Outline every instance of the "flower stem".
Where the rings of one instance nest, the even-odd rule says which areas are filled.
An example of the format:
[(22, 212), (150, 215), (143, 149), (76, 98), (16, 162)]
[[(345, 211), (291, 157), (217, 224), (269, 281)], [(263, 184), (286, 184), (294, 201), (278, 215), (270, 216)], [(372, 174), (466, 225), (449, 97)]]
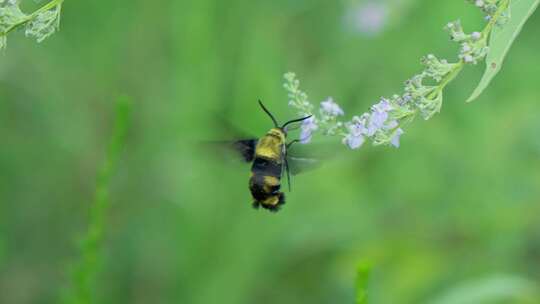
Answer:
[(432, 98), (436, 96), (441, 93), (448, 84), (457, 77), (463, 68), (464, 68), (465, 64), (463, 60), (461, 60), (461, 61), (455, 64), (455, 65), (450, 72), (446, 74), (446, 75), (441, 81), (435, 89), (429, 94), (429, 98)]
[(510, 0), (502, 0), (500, 5), (499, 5), (498, 9), (490, 20), (486, 28), (482, 31), (482, 35), (486, 40), (497, 22), (498, 20), (502, 15), (508, 8)]

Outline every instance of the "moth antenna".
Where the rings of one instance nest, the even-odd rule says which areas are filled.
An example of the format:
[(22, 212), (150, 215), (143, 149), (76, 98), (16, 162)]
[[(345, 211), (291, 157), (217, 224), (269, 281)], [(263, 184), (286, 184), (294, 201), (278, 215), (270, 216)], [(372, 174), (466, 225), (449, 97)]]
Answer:
[(276, 128), (279, 128), (279, 125), (276, 119), (275, 118), (263, 104), (261, 100), (258, 100), (259, 103), (263, 110), (269, 115), (273, 122)]
[(299, 122), (303, 121), (312, 117), (314, 115), (309, 115), (309, 116), (297, 119), (291, 120), (285, 123), (282, 127), (283, 130), (287, 125), (288, 125), (292, 123)]

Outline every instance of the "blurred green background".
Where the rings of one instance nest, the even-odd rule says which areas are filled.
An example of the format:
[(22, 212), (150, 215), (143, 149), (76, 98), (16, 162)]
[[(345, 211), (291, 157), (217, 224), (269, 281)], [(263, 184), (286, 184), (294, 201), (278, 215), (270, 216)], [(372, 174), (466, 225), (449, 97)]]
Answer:
[(294, 178), (286, 206), (277, 215), (251, 208), (247, 182), (250, 166), (222, 161), (217, 152), (200, 153), (199, 142), (224, 138), (215, 121), (219, 113), (248, 134), (262, 135), (272, 124), (255, 102), (260, 97), (281, 121), (297, 116), (288, 106), (281, 76), (288, 71), (296, 72), (313, 103), (332, 95), (349, 117), (363, 112), (380, 97), (400, 93), (403, 81), (420, 71), (419, 57), (431, 53), (454, 60), (459, 46), (451, 43), (442, 28), (448, 21), (460, 18), (468, 32), (484, 27), (481, 11), (463, 1), (398, 0), (378, 1), (298, 1), (201, 0), (165, 1), (120, 0), (114, 1), (65, 1), (60, 32), (38, 45), (19, 32), (11, 34), (7, 51), (0, 58), (0, 303), (57, 303), (69, 283), (68, 267), (78, 256), (77, 240), (85, 233), (98, 170), (103, 161), (114, 121), (114, 100), (119, 93), (133, 97), (133, 117), (126, 144), (110, 189), (111, 198), (96, 292), (96, 303), (354, 303), (354, 284), (357, 263), (368, 262), (373, 265), (368, 288), (370, 303), (537, 303), (540, 278), (540, 128), (538, 15), (532, 17), (511, 51), (502, 72), (480, 99), (470, 105), (464, 102), (481, 76), (482, 66), (468, 68), (447, 88), (442, 113), (427, 122), (416, 120), (406, 131), (399, 149), (366, 146), (356, 152), (337, 147), (334, 159), (319, 169)]

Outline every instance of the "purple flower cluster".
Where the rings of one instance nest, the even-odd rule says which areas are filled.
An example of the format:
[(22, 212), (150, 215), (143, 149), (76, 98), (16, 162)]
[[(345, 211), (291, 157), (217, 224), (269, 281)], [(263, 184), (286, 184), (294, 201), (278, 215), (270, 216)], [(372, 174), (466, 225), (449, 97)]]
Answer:
[(320, 106), (321, 110), (321, 114), (324, 116), (325, 115), (331, 117), (343, 116), (344, 112), (338, 104), (334, 102), (333, 98), (329, 97), (328, 99), (322, 102), (321, 102)]
[(298, 110), (300, 115), (313, 115), (308, 119), (304, 120), (301, 125), (300, 142), (306, 144), (310, 142), (314, 133), (320, 131), (325, 135), (330, 136), (340, 136), (343, 138), (342, 142), (351, 149), (357, 149), (361, 147), (368, 138), (376, 145), (383, 144), (389, 144), (399, 148), (399, 141), (403, 131), (399, 126), (399, 121), (403, 116), (410, 115), (408, 105), (411, 98), (403, 98), (396, 96), (389, 100), (383, 98), (376, 104), (372, 106), (369, 112), (355, 117), (349, 122), (344, 123), (338, 119), (345, 114), (342, 108), (330, 97), (320, 103), (318, 114), (313, 112), (313, 107), (307, 99), (307, 94), (300, 90), (300, 84), (293, 73), (287, 73), (285, 76), (286, 83), (283, 85), (289, 94), (289, 104)]
[(300, 141), (302, 144), (306, 144), (310, 142), (313, 134), (319, 127), (314, 116), (310, 117), (310, 118), (303, 121), (301, 126)]
[[(366, 113), (355, 117), (350, 122), (341, 122), (338, 118), (345, 113), (331, 97), (321, 103), (318, 113), (315, 112), (305, 93), (299, 89), (300, 83), (293, 72), (285, 74), (285, 88), (288, 92), (289, 100), (289, 105), (297, 109), (300, 115), (314, 115), (310, 119), (303, 121), (301, 128), (301, 143), (309, 143), (314, 132), (318, 131), (327, 136), (342, 136), (342, 142), (351, 149), (359, 149), (368, 139), (375, 145), (391, 145), (399, 148), (401, 136), (404, 132), (401, 127), (412, 120), (418, 115), (427, 120), (440, 111), (443, 100), (443, 90), (456, 76), (466, 64), (475, 64), (485, 59), (489, 50), (488, 45), (489, 30), (495, 25), (501, 25), (509, 19), (508, 0), (468, 0), (480, 8), (490, 18), (497, 17), (497, 21), (492, 19), (482, 32), (465, 33), (459, 21), (447, 23), (446, 29), (450, 34), (452, 40), (460, 44), (459, 61), (452, 63), (430, 54), (422, 58), (423, 70), (406, 81), (403, 93), (399, 95), (394, 95), (389, 99), (383, 98)], [(368, 7), (372, 12), (375, 6)], [(367, 3), (376, 3), (371, 0)]]
[[(340, 106), (335, 102), (330, 96), (328, 99), (320, 103), (320, 119), (318, 119), (314, 116), (308, 119), (303, 121), (301, 126), (300, 143), (306, 144), (310, 142), (312, 137), (312, 134), (319, 129), (320, 124), (328, 133), (328, 130), (332, 129), (332, 125), (336, 125), (338, 122), (334, 123), (338, 116), (343, 116), (344, 112)], [(305, 113), (307, 115), (311, 113)]]
[(346, 125), (348, 131), (343, 138), (343, 143), (352, 149), (359, 149), (365, 141), (366, 137), (372, 138), (376, 140), (377, 137), (388, 138), (390, 143), (395, 147), (399, 147), (399, 141), (400, 137), (404, 132), (399, 126), (398, 120), (390, 119), (390, 114), (394, 109), (394, 107), (389, 100), (383, 98), (380, 102), (372, 106), (370, 113), (365, 113), (359, 117), (357, 116), (353, 117), (352, 121)]

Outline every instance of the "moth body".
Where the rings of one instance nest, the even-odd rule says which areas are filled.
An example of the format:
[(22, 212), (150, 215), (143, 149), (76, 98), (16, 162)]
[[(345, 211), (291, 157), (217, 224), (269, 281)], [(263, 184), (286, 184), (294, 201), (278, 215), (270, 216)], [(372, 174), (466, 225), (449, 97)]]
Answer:
[(268, 133), (259, 140), (255, 148), (253, 164), (251, 170), (251, 176), (249, 182), (249, 186), (253, 199), (253, 205), (255, 208), (262, 207), (271, 211), (278, 211), (281, 205), (285, 204), (285, 195), (280, 191), (281, 185), (281, 180), (286, 154), (286, 134), (281, 128), (272, 128)]

